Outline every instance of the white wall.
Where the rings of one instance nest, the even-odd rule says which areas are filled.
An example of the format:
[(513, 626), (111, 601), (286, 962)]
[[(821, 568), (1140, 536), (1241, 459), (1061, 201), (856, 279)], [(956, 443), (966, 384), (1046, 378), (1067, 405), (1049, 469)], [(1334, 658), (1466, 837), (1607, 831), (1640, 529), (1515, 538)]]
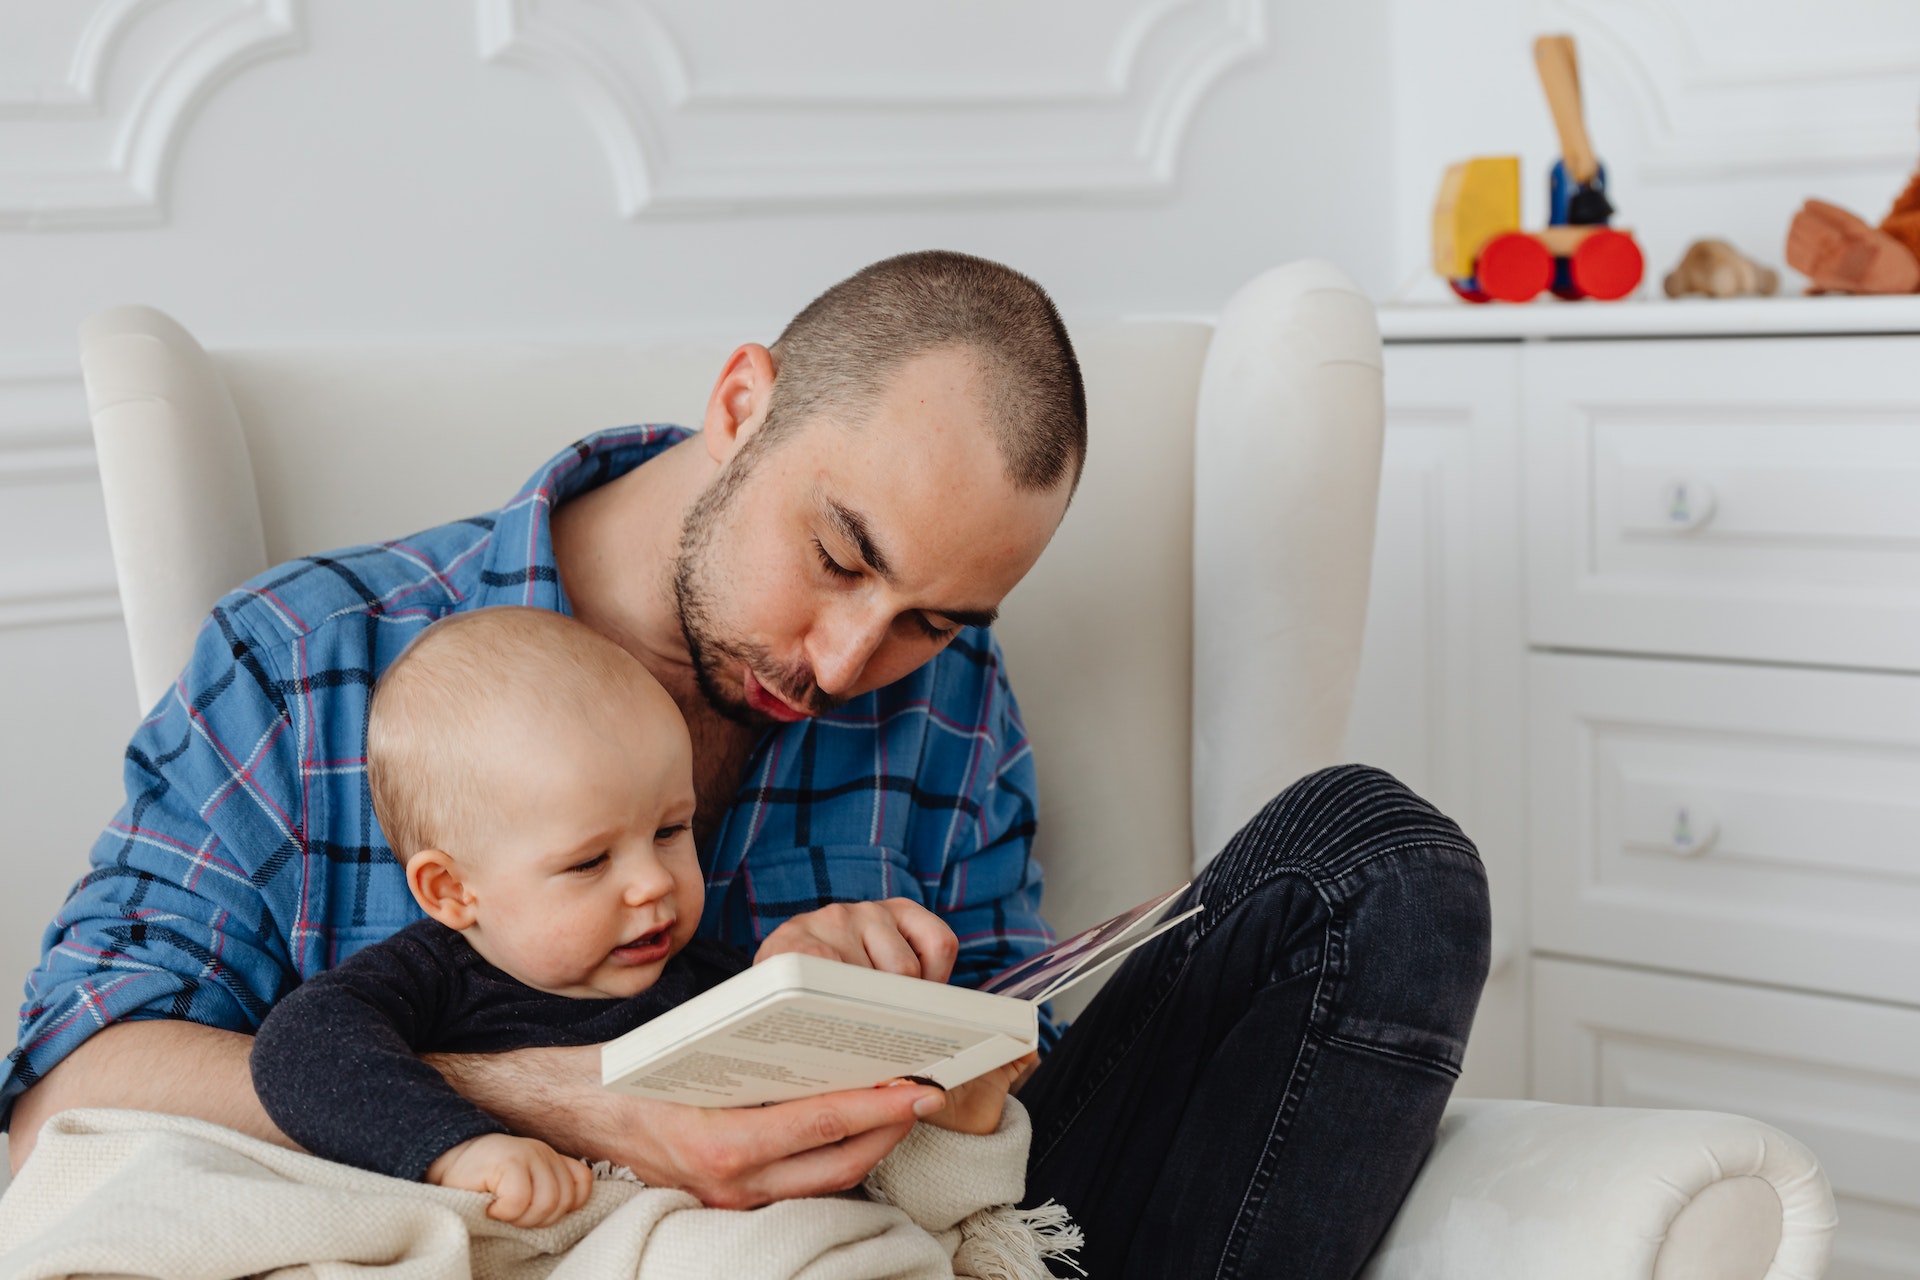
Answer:
[(1209, 313), (1259, 269), (1303, 254), (1331, 257), (1377, 293), (1393, 284), (1387, 0), (936, 0), (905, 7), (882, 0), (533, 2), (342, 0), (0, 0), (0, 674), (0, 991), (37, 956), (39, 936), (118, 796), (118, 757), (136, 716), (73, 351), (74, 326), (98, 307), (139, 300), (170, 311), (210, 345), (586, 338), (689, 331), (763, 341), (815, 292), (863, 263), (906, 249), (943, 245), (1003, 259), (1039, 277), (1074, 321), (1140, 313)]
[[(1607, 166), (1618, 224), (1636, 229), (1648, 254), (1651, 292), (1693, 239), (1718, 236), (1781, 268), (1786, 230), (1792, 212), (1810, 195), (1840, 203), (1877, 223), (1920, 157), (1920, 5), (1903, 0), (1393, 0), (1388, 26), (1397, 103), (1394, 118), (1396, 288), (1409, 297), (1439, 297), (1445, 290), (1428, 269), (1429, 207), (1446, 164), (1475, 155), (1519, 154), (1523, 161), (1523, 198), (1528, 226), (1544, 222), (1547, 170), (1560, 151), (1532, 62), (1531, 39), (1544, 31), (1571, 31), (1578, 41), (1589, 128), (1596, 152)], [(1798, 292), (1804, 281), (1788, 272), (1787, 287)]]

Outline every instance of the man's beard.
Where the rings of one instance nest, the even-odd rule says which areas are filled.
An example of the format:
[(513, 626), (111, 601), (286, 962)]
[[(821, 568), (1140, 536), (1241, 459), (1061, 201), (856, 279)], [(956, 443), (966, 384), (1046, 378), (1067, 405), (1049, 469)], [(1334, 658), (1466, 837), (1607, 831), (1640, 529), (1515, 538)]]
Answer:
[(708, 705), (728, 719), (756, 729), (780, 723), (750, 706), (743, 694), (725, 689), (717, 674), (724, 669), (749, 668), (765, 689), (791, 704), (821, 715), (846, 701), (820, 692), (807, 666), (783, 668), (765, 648), (725, 638), (713, 602), (723, 594), (715, 590), (712, 557), (713, 535), (766, 446), (755, 449), (756, 439), (743, 447), (691, 506), (683, 526), (680, 547), (673, 566), (673, 587), (677, 614), (699, 690)]

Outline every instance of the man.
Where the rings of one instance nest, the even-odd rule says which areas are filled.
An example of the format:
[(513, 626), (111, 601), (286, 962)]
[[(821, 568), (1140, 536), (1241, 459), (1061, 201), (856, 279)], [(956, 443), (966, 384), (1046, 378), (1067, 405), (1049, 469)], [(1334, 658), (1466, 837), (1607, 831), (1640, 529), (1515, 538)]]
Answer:
[[(364, 778), (364, 715), (371, 683), (418, 629), (447, 612), (507, 602), (567, 610), (635, 654), (673, 694), (693, 732), (706, 905), (701, 930), (750, 947), (773, 930), (811, 929), (832, 954), (862, 948), (877, 967), (973, 983), (1041, 947), (1032, 759), (988, 623), (1063, 518), (1085, 455), (1085, 398), (1066, 330), (1039, 286), (1004, 267), (960, 255), (928, 252), (877, 263), (815, 299), (769, 348), (741, 346), (722, 368), (698, 436), (663, 427), (604, 433), (567, 450), (503, 510), (405, 540), (284, 565), (231, 594), (213, 611), (182, 680), (138, 732), (127, 756), (127, 802), (47, 936), (4, 1089), (18, 1164), (47, 1115), (69, 1106), (116, 1105), (198, 1115), (283, 1143), (252, 1094), (246, 1060), (252, 1028), (289, 987), (418, 916), (371, 816)], [(1060, 1199), (1084, 1226), (1094, 1275), (1352, 1275), (1374, 1245), (1422, 1160), (1458, 1066), (1487, 961), (1485, 878), (1459, 830), (1383, 774), (1346, 768), (1296, 783), (1233, 840), (1197, 887), (1207, 910), (1130, 960), (1074, 1028), (1044, 1033), (1049, 1052), (1020, 1095), (1035, 1118), (1030, 1197)], [(518, 1131), (731, 1208), (852, 1186), (941, 1098), (922, 1087), (847, 1093), (734, 1114), (619, 1098), (598, 1088), (597, 1053), (564, 1049), (433, 1060), (456, 1087)], [(935, 909), (958, 936), (958, 955), (897, 921), (901, 896)]]

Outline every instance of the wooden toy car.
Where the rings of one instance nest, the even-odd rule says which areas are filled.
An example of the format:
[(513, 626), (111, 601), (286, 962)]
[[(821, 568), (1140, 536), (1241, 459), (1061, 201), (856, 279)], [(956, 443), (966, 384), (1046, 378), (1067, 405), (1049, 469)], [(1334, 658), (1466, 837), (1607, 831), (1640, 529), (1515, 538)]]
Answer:
[(1473, 302), (1501, 301), (1524, 302), (1549, 289), (1562, 298), (1618, 299), (1631, 293), (1644, 275), (1644, 256), (1629, 232), (1609, 226), (1613, 208), (1606, 195), (1606, 174), (1588, 143), (1580, 97), (1576, 54), (1571, 36), (1542, 36), (1535, 44), (1536, 65), (1560, 136), (1563, 154), (1551, 173), (1549, 227), (1537, 232), (1522, 232), (1518, 157), (1478, 157), (1448, 168), (1433, 213), (1434, 266), (1459, 296)]
[(1479, 157), (1448, 168), (1434, 213), (1434, 266), (1459, 296), (1473, 302), (1525, 302), (1550, 289), (1563, 298), (1619, 299), (1631, 293), (1644, 275), (1644, 256), (1630, 233), (1603, 224), (1559, 224), (1530, 233), (1521, 229), (1518, 157)]

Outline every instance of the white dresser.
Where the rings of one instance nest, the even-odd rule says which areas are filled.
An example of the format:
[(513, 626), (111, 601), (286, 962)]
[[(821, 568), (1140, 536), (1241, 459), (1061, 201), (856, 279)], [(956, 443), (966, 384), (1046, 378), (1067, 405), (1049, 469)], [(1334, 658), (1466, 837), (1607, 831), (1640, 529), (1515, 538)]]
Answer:
[(1350, 753), (1393, 769), (1459, 819), (1485, 853), (1494, 887), (1496, 960), (1461, 1090), (1568, 1102), (1728, 1110), (1758, 1117), (1804, 1139), (1823, 1157), (1841, 1204), (1835, 1280), (1920, 1278), (1920, 299), (1386, 309), (1388, 432), (1373, 602)]

